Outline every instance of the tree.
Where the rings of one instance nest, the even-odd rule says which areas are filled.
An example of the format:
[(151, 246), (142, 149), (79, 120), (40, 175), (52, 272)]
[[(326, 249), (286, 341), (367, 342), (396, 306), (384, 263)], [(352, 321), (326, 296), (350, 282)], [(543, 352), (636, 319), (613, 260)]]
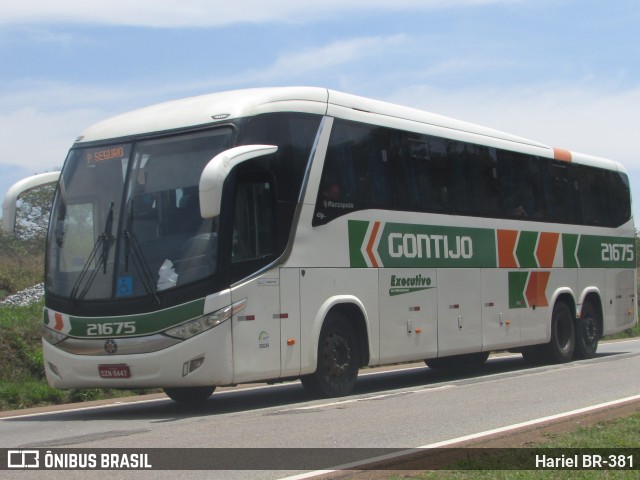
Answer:
[(52, 206), (53, 196), (55, 192), (55, 185), (49, 185), (37, 188), (26, 193), (20, 198), (17, 209), (16, 220), (15, 234), (18, 239), (25, 241), (33, 248), (37, 250), (44, 250), (48, 225)]

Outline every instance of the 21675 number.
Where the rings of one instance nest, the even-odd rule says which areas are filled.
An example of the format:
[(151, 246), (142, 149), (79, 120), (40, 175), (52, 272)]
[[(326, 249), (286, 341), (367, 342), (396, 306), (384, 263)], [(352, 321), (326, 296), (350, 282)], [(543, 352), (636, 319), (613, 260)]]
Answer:
[(616, 262), (620, 261), (631, 262), (634, 260), (634, 256), (633, 245), (629, 244), (614, 244), (602, 243), (601, 258), (603, 262)]
[(87, 324), (87, 328), (86, 332), (87, 336), (123, 335), (136, 334), (136, 329), (135, 322), (132, 321), (128, 322), (121, 322), (99, 323), (95, 323)]

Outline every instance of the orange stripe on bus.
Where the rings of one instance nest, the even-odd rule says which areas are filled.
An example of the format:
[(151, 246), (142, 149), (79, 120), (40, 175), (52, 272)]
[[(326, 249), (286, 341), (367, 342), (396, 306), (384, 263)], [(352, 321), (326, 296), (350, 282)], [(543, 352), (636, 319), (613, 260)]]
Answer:
[(529, 280), (526, 288), (525, 293), (529, 307), (544, 307), (548, 306), (548, 301), (546, 297), (546, 290), (550, 275), (551, 272), (545, 271), (538, 271), (536, 272), (531, 272), (529, 276)]
[(553, 267), (553, 263), (555, 256), (559, 238), (559, 233), (541, 232), (539, 237), (538, 244), (536, 251), (536, 255), (540, 268), (549, 268)]
[(54, 315), (55, 323), (54, 329), (58, 331), (62, 331), (64, 328), (64, 324), (62, 314), (58, 312), (57, 311)]
[(374, 268), (378, 268), (379, 266), (374, 255), (373, 248), (378, 231), (380, 226), (380, 222), (375, 222), (366, 249), (368, 255)]
[(497, 230), (498, 251), (499, 267), (502, 268), (519, 268), (515, 258), (514, 253), (516, 243), (518, 234), (518, 231), (514, 230)]
[(571, 151), (564, 149), (557, 148), (553, 148), (554, 154), (554, 159), (556, 160), (570, 162), (572, 161), (572, 155)]

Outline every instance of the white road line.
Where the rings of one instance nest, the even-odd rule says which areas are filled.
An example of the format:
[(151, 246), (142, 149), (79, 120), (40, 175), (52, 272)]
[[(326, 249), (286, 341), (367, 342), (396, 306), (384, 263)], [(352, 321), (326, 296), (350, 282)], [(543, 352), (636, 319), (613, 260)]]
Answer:
[(331, 469), (314, 471), (287, 477), (280, 480), (302, 480), (342, 470), (353, 469), (370, 463), (388, 460), (414, 453), (427, 449), (446, 447), (464, 442), (481, 438), (518, 429), (568, 417), (626, 403), (631, 401), (640, 400), (640, 395), (637, 395), (628, 397), (561, 413), (489, 430), (426, 445), (382, 456), (375, 457), (345, 465), (341, 465)]
[(167, 398), (159, 398), (157, 399), (140, 400), (138, 401), (129, 403), (121, 401), (117, 401), (113, 403), (102, 405), (98, 405), (74, 408), (52, 411), (14, 415), (0, 418), (0, 422), (6, 420), (22, 418), (26, 418), (58, 414), (69, 413), (110, 408), (126, 405), (132, 405), (164, 401), (170, 400)]
[(278, 410), (277, 413), (282, 413), (294, 411), (300, 411), (320, 409), (333, 406), (365, 401), (374, 400), (417, 393), (429, 393), (439, 391), (446, 389), (455, 388), (455, 385), (446, 384), (442, 386), (431, 388), (422, 388), (415, 390), (407, 390), (396, 392), (358, 398), (344, 400), (327, 403), (304, 406), (305, 407), (296, 407), (288, 409)]

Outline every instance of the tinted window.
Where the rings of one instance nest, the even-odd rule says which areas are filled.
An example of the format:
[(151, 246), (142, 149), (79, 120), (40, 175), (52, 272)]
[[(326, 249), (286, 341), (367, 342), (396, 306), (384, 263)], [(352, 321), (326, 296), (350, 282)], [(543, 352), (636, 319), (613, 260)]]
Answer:
[(548, 221), (563, 223), (582, 223), (581, 211), (579, 205), (577, 187), (577, 182), (574, 176), (574, 170), (570, 163), (541, 160), (541, 164), (543, 169), (543, 191), (547, 204)]
[(584, 222), (589, 225), (602, 226), (618, 226), (630, 219), (630, 197), (628, 181), (626, 175), (611, 171), (576, 165), (575, 169), (578, 183), (580, 201)]
[(631, 218), (628, 180), (625, 175), (612, 171), (447, 139), (336, 120), (333, 128), (318, 195), (313, 225), (319, 225), (356, 210), (375, 208), (513, 219), (555, 223), (619, 226)]
[(392, 193), (390, 182), (389, 157), (387, 147), (387, 139), (382, 128), (336, 121), (332, 130), (317, 199), (313, 225), (323, 224), (349, 212), (370, 208), (393, 208)]
[(397, 209), (430, 212), (451, 212), (450, 191), (450, 181), (451, 177), (446, 145), (446, 140), (408, 133), (394, 133), (391, 137), (391, 163), (393, 174), (393, 188), (395, 196), (395, 205)]
[(455, 210), (456, 214), (494, 217), (498, 217), (502, 215), (498, 177), (496, 149), (449, 140), (448, 145), (449, 155), (453, 162), (454, 180), (454, 194)]
[(283, 114), (267, 114), (251, 118), (241, 127), (239, 145), (260, 144), (277, 145), (278, 149), (275, 154), (251, 160), (241, 165), (238, 170), (242, 173), (269, 173), (268, 178), (273, 181), (273, 188), (278, 235), (278, 252), (281, 253), (285, 250), (290, 234), (296, 206), (299, 199), (304, 178), (320, 122), (320, 116), (304, 114), (281, 113)]

